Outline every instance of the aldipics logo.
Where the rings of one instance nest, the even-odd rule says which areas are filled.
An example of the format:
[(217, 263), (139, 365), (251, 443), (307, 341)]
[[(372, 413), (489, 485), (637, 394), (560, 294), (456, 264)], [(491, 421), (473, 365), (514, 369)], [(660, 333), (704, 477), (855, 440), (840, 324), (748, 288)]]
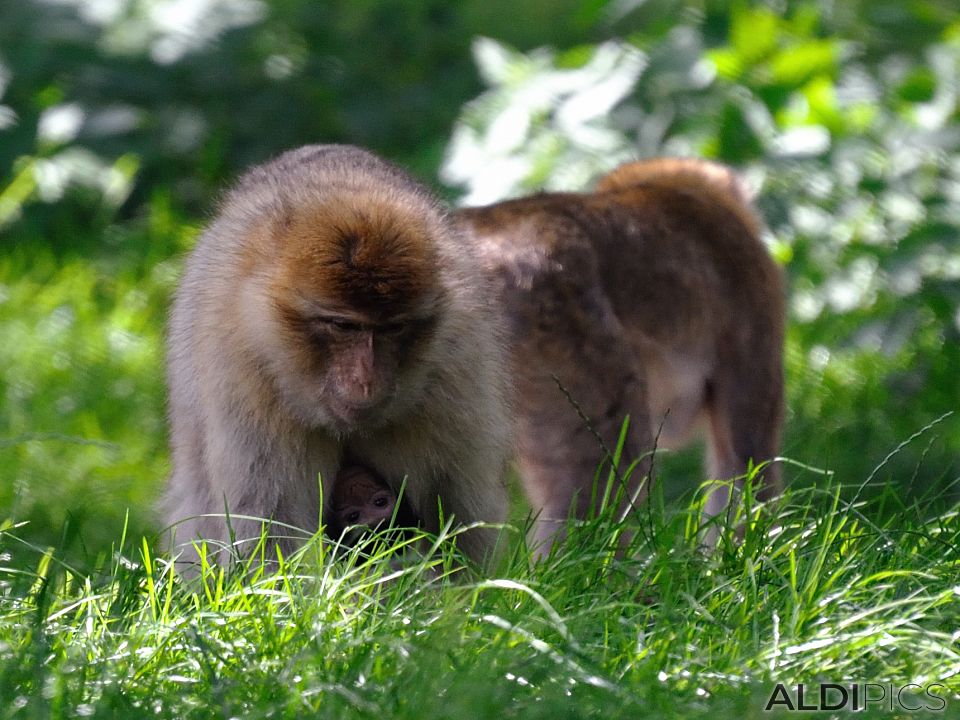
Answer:
[(939, 682), (926, 685), (910, 683), (901, 686), (891, 683), (866, 683), (851, 684), (827, 683), (798, 684), (792, 687), (781, 683), (776, 685), (764, 709), (768, 711), (776, 709), (791, 711), (825, 711), (846, 710), (851, 711), (882, 710), (912, 712), (943, 712), (948, 704), (945, 697), (948, 688)]

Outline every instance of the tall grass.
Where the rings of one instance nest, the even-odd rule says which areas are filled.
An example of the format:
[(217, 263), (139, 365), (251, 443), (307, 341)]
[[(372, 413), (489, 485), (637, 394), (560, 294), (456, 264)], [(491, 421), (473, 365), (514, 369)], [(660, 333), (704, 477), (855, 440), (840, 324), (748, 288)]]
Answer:
[[(532, 564), (520, 529), (505, 528), (506, 549), (495, 572), (471, 569), (455, 548), (462, 529), (447, 527), (436, 537), (378, 535), (365, 547), (334, 554), (330, 542), (316, 536), (297, 555), (265, 564), (204, 567), (198, 578), (186, 579), (143, 538), (119, 537), (113, 556), (91, 575), (75, 572), (53, 553), (23, 543), (14, 525), (0, 531), (5, 570), (0, 571), (0, 718), (131, 717), (426, 718), (577, 717), (636, 718), (761, 717), (777, 682), (931, 684), (947, 701), (946, 716), (960, 716), (960, 523), (956, 509), (927, 516), (925, 504), (903, 505), (898, 513), (875, 513), (874, 502), (842, 502), (839, 482), (789, 492), (772, 508), (754, 502), (749, 485), (730, 517), (716, 519), (720, 544), (707, 553), (701, 545), (702, 493), (682, 507), (665, 507), (655, 488), (651, 501), (624, 519), (610, 508), (593, 520), (570, 526), (568, 538), (540, 563)], [(15, 570), (33, 552), (33, 571)]]

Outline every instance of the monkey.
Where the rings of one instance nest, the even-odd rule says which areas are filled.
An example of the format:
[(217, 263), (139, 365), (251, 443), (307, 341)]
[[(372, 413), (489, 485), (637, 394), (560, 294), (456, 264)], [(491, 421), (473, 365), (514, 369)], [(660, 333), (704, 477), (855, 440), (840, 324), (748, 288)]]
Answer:
[(438, 532), (442, 516), (464, 524), (482, 523), (457, 537), (458, 546), (470, 560), (481, 564), (492, 558), (506, 510), (505, 474), (509, 463), (511, 426), (504, 335), (481, 260), (434, 194), (400, 168), (360, 148), (343, 145), (311, 145), (292, 150), (248, 171), (227, 194), (189, 256), (172, 304), (167, 333), (167, 378), (172, 463), (165, 508), (185, 568), (196, 559), (197, 540), (204, 540), (221, 561), (245, 554), (265, 527), (272, 547), (288, 555), (331, 517), (321, 498), (335, 497), (335, 475), (347, 456), (382, 476), (395, 495), (406, 477), (405, 498), (428, 532)]
[(358, 465), (349, 465), (342, 468), (336, 476), (330, 523), (326, 530), (329, 537), (349, 547), (356, 545), (367, 532), (376, 530), (393, 521), (397, 527), (415, 527), (419, 523), (407, 504), (394, 493), (384, 480), (368, 468)]
[[(625, 482), (622, 507), (625, 512), (646, 497), (654, 447), (682, 446), (705, 425), (707, 478), (740, 482), (750, 463), (770, 462), (777, 454), (783, 417), (784, 279), (762, 242), (762, 223), (739, 179), (728, 167), (704, 160), (660, 158), (624, 164), (600, 179), (593, 192), (541, 194), (458, 211), (458, 220), (483, 257), (507, 322), (515, 393), (517, 466), (535, 518), (531, 539), (538, 555), (546, 555), (569, 517), (585, 518), (596, 501), (593, 477), (604, 454), (598, 447), (615, 448), (624, 418), (630, 415), (622, 465), (637, 464)], [(705, 501), (705, 516), (720, 514), (729, 504), (730, 483), (716, 483)], [(780, 493), (780, 468), (773, 463), (765, 468), (758, 498), (769, 499)]]

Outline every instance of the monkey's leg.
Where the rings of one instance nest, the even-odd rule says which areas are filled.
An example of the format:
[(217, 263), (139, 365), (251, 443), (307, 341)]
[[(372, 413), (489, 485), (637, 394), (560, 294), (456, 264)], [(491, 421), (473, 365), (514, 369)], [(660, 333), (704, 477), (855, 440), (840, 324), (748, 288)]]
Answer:
[[(518, 342), (515, 360), (518, 389), (518, 459), (523, 482), (536, 518), (531, 540), (536, 554), (545, 555), (570, 516), (584, 519), (604, 497), (606, 487), (595, 483), (599, 466), (615, 448), (625, 416), (631, 416), (622, 458), (609, 497), (619, 497), (621, 511), (645, 499), (647, 478), (651, 465), (652, 440), (645, 375), (634, 363), (634, 355), (621, 326), (600, 286), (589, 252), (572, 253), (568, 250), (556, 275), (541, 277), (524, 299), (527, 304), (526, 336)], [(577, 273), (563, 274), (562, 266), (576, 267)], [(609, 464), (598, 477), (605, 482)], [(627, 472), (633, 460), (638, 464)]]
[[(619, 509), (626, 511), (645, 500), (651, 464), (650, 452), (653, 446), (646, 410), (641, 401), (640, 382), (634, 377), (624, 377), (618, 392), (599, 387), (589, 389), (584, 382), (572, 383), (572, 387), (565, 387), (569, 400), (557, 385), (553, 385), (554, 399), (543, 397), (536, 408), (527, 407), (519, 423), (519, 465), (526, 492), (536, 517), (531, 542), (537, 555), (547, 554), (553, 541), (561, 536), (568, 517), (581, 519), (598, 510), (607, 492), (611, 500), (619, 497)], [(613, 474), (612, 487), (606, 487), (612, 459), (607, 453), (614, 452), (623, 420), (628, 414), (630, 419), (623, 455)], [(600, 369), (587, 368), (588, 374)]]
[[(460, 523), (469, 524), (482, 521), (486, 526), (480, 527), (471, 527), (458, 536), (457, 541), (458, 545), (471, 560), (481, 566), (489, 569), (495, 565), (502, 549), (499, 542), (501, 533), (500, 525), (507, 521), (507, 504), (506, 489), (500, 472), (474, 476), (481, 480), (474, 483), (462, 482), (456, 485), (456, 492), (441, 491), (439, 495), (445, 516), (455, 516)], [(437, 514), (434, 508), (433, 517)], [(446, 483), (441, 485), (450, 486)]]
[[(718, 366), (724, 369), (708, 383), (707, 398), (709, 429), (707, 455), (708, 477), (723, 481), (734, 480), (733, 485), (739, 488), (751, 462), (756, 465), (777, 456), (784, 409), (782, 368), (779, 353), (770, 340), (750, 344), (737, 353), (728, 345), (726, 357), (721, 357)], [(776, 462), (764, 468), (756, 495), (761, 500), (772, 499), (781, 493), (781, 469)], [(714, 516), (725, 511), (729, 503), (732, 488), (729, 482), (717, 486), (708, 499), (705, 509), (707, 516)]]

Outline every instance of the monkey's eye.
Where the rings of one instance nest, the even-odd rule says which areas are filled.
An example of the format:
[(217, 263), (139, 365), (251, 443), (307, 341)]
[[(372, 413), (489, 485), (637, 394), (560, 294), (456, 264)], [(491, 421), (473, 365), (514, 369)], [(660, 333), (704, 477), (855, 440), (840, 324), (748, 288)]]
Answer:
[(347, 523), (352, 524), (356, 523), (360, 516), (360, 512), (355, 510), (347, 514), (346, 519)]
[(389, 335), (394, 336), (403, 334), (408, 328), (408, 323), (397, 322), (399, 323), (393, 323), (381, 325), (377, 328), (378, 333), (382, 335)]
[(373, 500), (373, 504), (378, 507), (383, 507), (387, 506), (388, 502), (387, 498), (383, 497), (379, 497)]
[(362, 324), (352, 321), (335, 317), (316, 317), (315, 322), (325, 327), (344, 332), (357, 332), (365, 328)]

